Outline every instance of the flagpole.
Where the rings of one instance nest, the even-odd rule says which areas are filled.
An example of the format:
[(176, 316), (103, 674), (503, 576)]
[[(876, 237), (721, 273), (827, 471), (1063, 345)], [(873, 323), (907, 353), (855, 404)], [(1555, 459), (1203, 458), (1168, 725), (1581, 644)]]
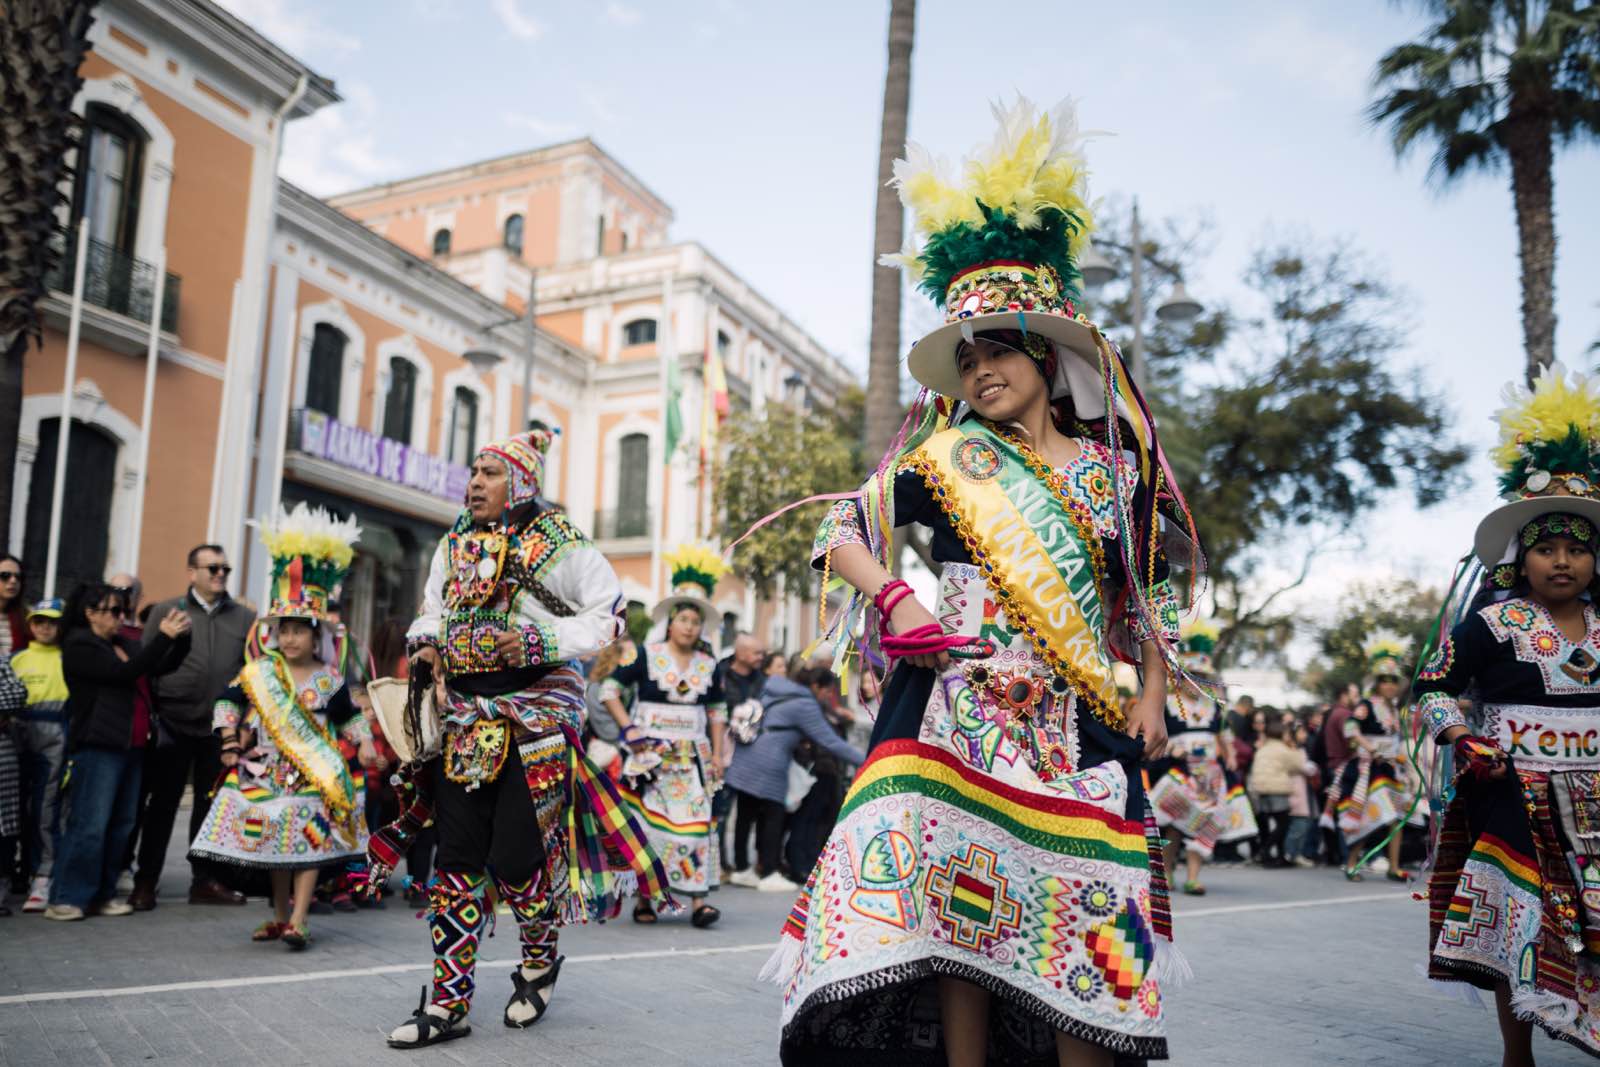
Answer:
[(663, 593), (660, 570), (663, 545), (663, 525), (666, 520), (666, 502), (672, 457), (668, 451), (669, 405), (674, 402), (669, 392), (669, 361), (677, 358), (673, 313), (673, 270), (670, 265), (663, 280), (660, 322), (657, 333), (658, 373), (658, 392), (660, 399), (660, 417), (662, 462), (659, 474), (661, 490), (656, 499), (656, 513), (652, 517), (652, 532), (650, 574), (652, 597), (659, 600)]
[(46, 599), (54, 597), (58, 567), (66, 471), (69, 455), (73, 400), (83, 307), (85, 271), (89, 233), (88, 219), (79, 218), (76, 239), (73, 286), (69, 316), (69, 325), (55, 467), (53, 476), (44, 595)]
[(159, 251), (155, 266), (153, 298), (147, 340), (146, 362), (135, 492), (128, 529), (127, 568), (131, 574), (139, 575), (145, 498), (149, 477), (148, 469), (152, 432), (153, 402), (159, 359), (159, 333), (164, 297), (167, 252), (164, 245)]
[(711, 432), (715, 417), (712, 373), (711, 369), (715, 351), (718, 322), (717, 306), (712, 299), (713, 290), (708, 286), (705, 346), (702, 359), (701, 376), (702, 396), (699, 453), (699, 494), (696, 518), (696, 540), (706, 537), (710, 507), (709, 503), (712, 441)]

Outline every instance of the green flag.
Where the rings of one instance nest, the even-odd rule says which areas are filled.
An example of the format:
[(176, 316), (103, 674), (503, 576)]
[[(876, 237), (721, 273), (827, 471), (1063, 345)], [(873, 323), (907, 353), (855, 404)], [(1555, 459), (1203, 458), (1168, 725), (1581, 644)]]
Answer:
[(665, 437), (664, 462), (669, 463), (677, 448), (682, 435), (682, 418), (680, 409), (681, 389), (678, 360), (670, 357), (662, 357), (668, 360), (665, 405)]

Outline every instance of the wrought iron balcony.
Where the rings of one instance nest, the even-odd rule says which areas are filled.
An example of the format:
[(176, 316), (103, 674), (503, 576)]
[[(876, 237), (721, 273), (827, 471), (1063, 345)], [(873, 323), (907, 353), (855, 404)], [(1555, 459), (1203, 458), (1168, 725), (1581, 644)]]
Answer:
[[(86, 302), (143, 323), (149, 323), (157, 273), (154, 265), (92, 238), (87, 243), (83, 298)], [(52, 241), (60, 254), (56, 267), (46, 278), (46, 287), (70, 295), (73, 284), (77, 243), (75, 233), (58, 229)], [(160, 327), (164, 332), (175, 333), (177, 326), (181, 278), (168, 271), (163, 294)]]
[(649, 537), (651, 529), (651, 512), (642, 501), (636, 506), (596, 512), (593, 536), (596, 540), (602, 540)]

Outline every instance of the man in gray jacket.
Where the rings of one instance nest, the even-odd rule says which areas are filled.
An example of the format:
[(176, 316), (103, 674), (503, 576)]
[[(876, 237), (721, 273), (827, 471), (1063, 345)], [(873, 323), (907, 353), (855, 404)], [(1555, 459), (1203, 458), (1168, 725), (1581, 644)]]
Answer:
[[(192, 786), (194, 798), (185, 850), (203, 822), (209, 806), (209, 795), (220, 773), (220, 741), (212, 731), (213, 703), (243, 667), (246, 641), (257, 618), (252, 610), (229, 597), (226, 586), (231, 569), (222, 546), (204, 543), (188, 553), (189, 588), (183, 595), (155, 605), (145, 626), (146, 641), (159, 632), (159, 623), (171, 610), (186, 610), (193, 622), (191, 651), (176, 670), (153, 681), (155, 703), (161, 729), (160, 743), (148, 748), (144, 780), (145, 801), (134, 889), (128, 900), (135, 910), (150, 910), (156, 906), (156, 889), (186, 783)], [(192, 879), (188, 900), (192, 904), (244, 904), (244, 896), (219, 882), (214, 866), (205, 861), (191, 861)]]

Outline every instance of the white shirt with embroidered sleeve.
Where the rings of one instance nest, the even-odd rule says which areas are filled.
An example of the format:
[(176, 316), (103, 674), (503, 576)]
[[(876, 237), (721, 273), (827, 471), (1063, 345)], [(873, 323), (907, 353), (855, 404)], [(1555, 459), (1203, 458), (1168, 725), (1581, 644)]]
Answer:
[(550, 663), (581, 658), (595, 654), (622, 636), (625, 631), (625, 598), (617, 575), (603, 554), (590, 543), (575, 546), (540, 578), (546, 589), (575, 612), (569, 617), (555, 616), (531, 591), (521, 590), (515, 601), (516, 615), (527, 641), (528, 663)]
[(437, 648), (442, 645), (444, 622), (447, 612), (444, 596), (448, 559), (448, 538), (441, 538), (431, 561), (423, 592), (423, 600), (419, 614), (408, 629), (406, 637), (408, 648), (414, 651), (420, 646), (426, 645)]

